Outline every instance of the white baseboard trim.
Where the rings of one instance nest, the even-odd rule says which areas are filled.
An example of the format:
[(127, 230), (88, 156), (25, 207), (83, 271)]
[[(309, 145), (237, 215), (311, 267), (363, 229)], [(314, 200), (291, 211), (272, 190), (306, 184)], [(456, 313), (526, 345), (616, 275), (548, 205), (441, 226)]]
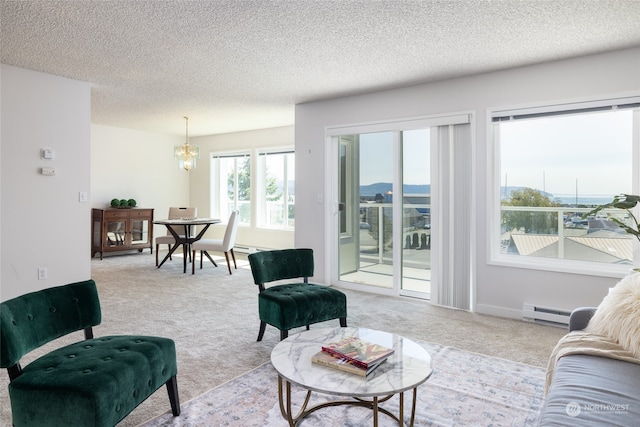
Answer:
[(476, 304), (476, 311), (477, 313), (506, 318), (514, 319), (518, 320), (522, 320), (522, 309), (512, 309), (503, 307), (481, 304)]

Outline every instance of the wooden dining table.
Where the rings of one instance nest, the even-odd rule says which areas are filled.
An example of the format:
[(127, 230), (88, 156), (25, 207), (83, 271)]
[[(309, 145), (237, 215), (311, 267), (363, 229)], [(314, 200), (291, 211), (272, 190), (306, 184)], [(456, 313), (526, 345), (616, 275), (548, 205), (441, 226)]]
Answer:
[[(170, 219), (156, 220), (152, 223), (156, 224), (165, 225), (170, 233), (175, 238), (175, 244), (171, 246), (170, 250), (158, 266), (159, 269), (170, 257), (181, 244), (183, 247), (183, 273), (187, 272), (187, 259), (191, 251), (191, 244), (196, 241), (200, 240), (210, 226), (221, 222), (220, 219), (204, 218), (183, 218), (181, 219)], [(184, 234), (179, 234), (174, 227), (180, 226), (184, 227)], [(204, 226), (198, 233), (194, 235), (193, 231), (195, 226)]]

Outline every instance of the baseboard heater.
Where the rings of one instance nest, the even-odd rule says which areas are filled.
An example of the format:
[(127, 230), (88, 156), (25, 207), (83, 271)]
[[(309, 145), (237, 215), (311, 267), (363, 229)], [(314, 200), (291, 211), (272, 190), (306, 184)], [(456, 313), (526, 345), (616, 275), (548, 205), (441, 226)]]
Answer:
[(566, 327), (568, 326), (570, 313), (569, 311), (546, 307), (543, 307), (532, 304), (525, 304), (523, 306), (523, 319), (526, 321), (542, 323), (555, 326)]
[(234, 245), (234, 251), (240, 253), (249, 254), (261, 251), (269, 250), (271, 249), (261, 248), (251, 247), (239, 245)]

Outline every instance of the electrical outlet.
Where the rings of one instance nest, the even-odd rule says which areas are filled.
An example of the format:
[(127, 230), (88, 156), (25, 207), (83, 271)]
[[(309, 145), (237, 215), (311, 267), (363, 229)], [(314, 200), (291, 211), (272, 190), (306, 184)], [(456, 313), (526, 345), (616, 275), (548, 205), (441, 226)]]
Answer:
[(44, 167), (42, 168), (41, 169), (41, 174), (47, 176), (55, 176), (55, 169), (50, 167)]
[(43, 280), (47, 279), (47, 273), (48, 275), (47, 268), (45, 267), (41, 267), (39, 268), (38, 269), (38, 280)]

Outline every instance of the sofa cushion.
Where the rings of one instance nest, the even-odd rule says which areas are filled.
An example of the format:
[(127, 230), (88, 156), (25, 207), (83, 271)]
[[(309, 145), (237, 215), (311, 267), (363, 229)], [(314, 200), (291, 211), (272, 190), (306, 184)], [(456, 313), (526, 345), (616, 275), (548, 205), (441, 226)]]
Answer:
[(293, 283), (273, 286), (259, 294), (259, 314), (261, 320), (282, 330), (287, 330), (298, 327), (338, 318), (345, 318), (347, 314), (346, 298), (345, 294), (333, 288), (321, 285), (302, 283)]
[(640, 359), (640, 273), (635, 273), (627, 276), (612, 288), (609, 293), (598, 307), (587, 328), (587, 332), (606, 336), (618, 343), (625, 349), (631, 352), (635, 357)]
[(539, 422), (539, 426), (598, 427), (606, 426), (615, 427), (626, 427), (637, 424), (640, 417), (640, 364), (632, 363), (604, 357), (577, 354), (563, 357), (558, 361), (553, 381), (548, 392)]
[(158, 337), (138, 336), (106, 336), (76, 343), (53, 351), (28, 364), (21, 375), (9, 384), (14, 426), (114, 426), (143, 401), (177, 373), (175, 345), (171, 339)]

